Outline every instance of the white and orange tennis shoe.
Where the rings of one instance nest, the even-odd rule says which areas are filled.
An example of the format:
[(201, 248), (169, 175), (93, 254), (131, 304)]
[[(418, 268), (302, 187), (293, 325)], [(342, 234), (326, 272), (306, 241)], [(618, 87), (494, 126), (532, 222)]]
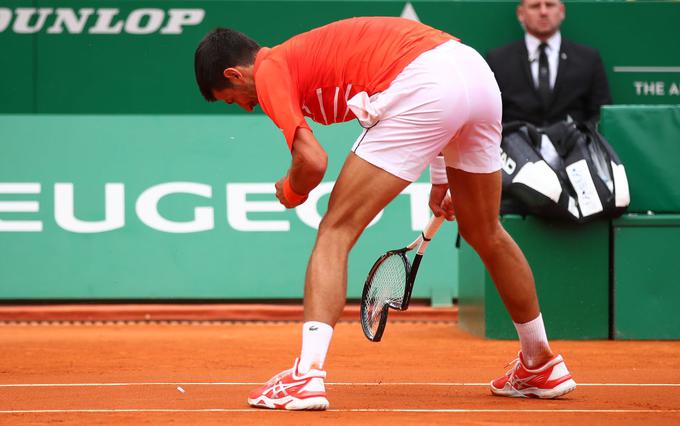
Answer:
[(296, 359), (293, 367), (278, 374), (261, 387), (252, 391), (249, 395), (248, 400), (249, 405), (262, 408), (294, 410), (326, 410), (329, 405), (326, 395), (324, 382), (326, 371), (313, 369), (305, 374), (297, 374), (299, 359)]
[(495, 395), (510, 397), (523, 397), (547, 399), (557, 398), (570, 392), (576, 388), (576, 384), (568, 370), (561, 355), (556, 355), (544, 365), (535, 369), (529, 369), (524, 365), (521, 352), (520, 352), (517, 359), (510, 363), (511, 367), (505, 375), (491, 382), (490, 386), (491, 392)]

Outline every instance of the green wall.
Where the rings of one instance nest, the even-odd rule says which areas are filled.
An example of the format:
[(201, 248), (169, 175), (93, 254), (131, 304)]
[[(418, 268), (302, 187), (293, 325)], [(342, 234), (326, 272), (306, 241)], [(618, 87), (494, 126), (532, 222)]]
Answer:
[[(263, 45), (274, 45), (297, 33), (343, 18), (362, 15), (402, 15), (406, 1), (260, 1), (4, 0), (0, 5), (0, 114), (0, 176), (0, 228), (24, 226), (31, 231), (0, 231), (0, 299), (243, 298), (301, 298), (304, 268), (314, 236), (314, 228), (302, 220), (299, 211), (236, 212), (227, 197), (229, 184), (233, 195), (247, 183), (266, 193), (247, 195), (248, 208), (277, 209), (270, 185), (284, 172), (290, 158), (279, 132), (260, 114), (245, 116), (235, 107), (204, 102), (194, 84), (193, 53), (198, 41), (213, 27), (230, 26), (248, 33)], [(680, 52), (677, 47), (680, 6), (679, 2), (567, 2), (567, 17), (562, 30), (564, 37), (599, 48), (603, 57), (616, 104), (679, 104)], [(482, 52), (522, 36), (514, 14), (515, 1), (413, 1), (414, 10), (422, 22), (450, 32)], [(365, 273), (382, 250), (406, 244), (421, 223), (427, 200), (400, 195), (375, 226), (368, 229), (351, 258), (349, 296), (358, 297)], [(454, 224), (433, 242), (415, 291), (416, 298), (441, 294), (434, 303), (445, 303), (457, 295), (457, 253), (453, 248)], [(156, 229), (141, 219), (135, 203), (146, 190), (172, 182), (187, 182), (211, 195), (172, 194), (158, 201), (159, 216), (177, 222), (192, 222), (197, 207), (213, 221), (206, 231), (179, 233)], [(326, 187), (332, 182), (359, 129), (354, 123), (314, 129), (332, 157)], [(104, 217), (104, 189), (107, 182), (112, 193), (123, 190), (123, 226), (106, 232), (74, 232), (65, 228), (88, 225), (67, 219), (73, 216), (83, 221), (101, 221)], [(244, 217), (261, 227), (264, 220), (289, 227), (288, 231), (251, 232), (241, 229)], [(55, 194), (66, 197), (72, 183), (75, 203), (60, 197), (60, 220), (56, 220)], [(428, 184), (415, 185), (414, 193), (423, 198)], [(631, 191), (637, 191), (636, 171), (630, 169)], [(633, 206), (643, 209), (642, 198), (633, 193)], [(141, 215), (152, 215), (155, 210), (143, 205)], [(318, 210), (322, 213), (326, 198), (321, 197)], [(115, 204), (110, 215), (121, 214)], [(63, 209), (72, 204), (73, 215)], [(170, 226), (161, 220), (153, 226)], [(18, 187), (4, 184), (33, 183)]]
[[(604, 220), (583, 224), (562, 223), (529, 216), (505, 215), (501, 220), (504, 227), (520, 247), (532, 269), (541, 310), (549, 339), (600, 339), (609, 337), (609, 221)], [(463, 242), (460, 252), (459, 284), (459, 323), (462, 328), (474, 334), (495, 339), (517, 339), (517, 334), (510, 317), (489, 275), (479, 257), (467, 243)]]
[[(0, 6), (0, 44), (3, 48), (0, 70), (0, 113), (133, 114), (218, 114), (238, 111), (223, 105), (217, 106), (203, 102), (195, 86), (193, 74), (193, 52), (198, 42), (207, 31), (218, 26), (229, 26), (246, 32), (263, 45), (275, 45), (296, 34), (338, 19), (362, 15), (401, 15), (406, 5), (404, 1), (147, 1), (38, 0), (34, 1), (4, 0)], [(567, 2), (567, 18), (563, 26), (563, 36), (601, 49), (615, 103), (678, 103), (680, 98), (680, 54), (676, 44), (679, 36), (680, 6), (678, 2)], [(482, 52), (520, 37), (523, 33), (515, 19), (515, 1), (413, 1), (414, 10), (422, 22), (448, 31)], [(71, 13), (71, 26), (59, 25), (56, 17)], [(35, 9), (27, 22), (22, 22), (20, 8)], [(40, 26), (40, 9), (46, 19)], [(184, 25), (172, 25), (183, 20)], [(638, 67), (652, 67), (649, 71)]]
[(613, 252), (614, 259), (613, 282), (613, 337), (617, 339), (638, 339), (643, 340), (680, 339), (680, 312), (677, 308), (677, 302), (680, 298), (680, 264), (678, 260), (676, 244), (680, 239), (680, 215), (627, 215), (613, 222), (613, 235), (614, 239)]
[(680, 213), (680, 169), (677, 164), (680, 153), (680, 105), (654, 105), (641, 106), (607, 106), (603, 108), (599, 128), (615, 150), (625, 167), (629, 185), (631, 201), (628, 211), (638, 213)]
[[(677, 309), (680, 267), (675, 247), (680, 236), (680, 193), (677, 188), (680, 176), (675, 164), (680, 156), (680, 106), (610, 106), (603, 108), (600, 130), (619, 154), (626, 169), (631, 199), (628, 213), (619, 218), (578, 225), (549, 221), (534, 217), (504, 216), (502, 222), (524, 252), (533, 270), (542, 311), (549, 338), (589, 339), (596, 338), (635, 339), (680, 339), (680, 315)], [(482, 262), (469, 245), (463, 243), (459, 256), (459, 323), (462, 328), (480, 336), (514, 339), (516, 334), (509, 317)]]

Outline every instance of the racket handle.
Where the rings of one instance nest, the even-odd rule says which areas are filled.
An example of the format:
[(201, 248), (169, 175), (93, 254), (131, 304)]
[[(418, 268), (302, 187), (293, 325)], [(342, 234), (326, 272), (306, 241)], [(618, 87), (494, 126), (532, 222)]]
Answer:
[(423, 235), (426, 240), (432, 239), (437, 232), (444, 221), (445, 220), (444, 216), (437, 217), (433, 216), (423, 231)]

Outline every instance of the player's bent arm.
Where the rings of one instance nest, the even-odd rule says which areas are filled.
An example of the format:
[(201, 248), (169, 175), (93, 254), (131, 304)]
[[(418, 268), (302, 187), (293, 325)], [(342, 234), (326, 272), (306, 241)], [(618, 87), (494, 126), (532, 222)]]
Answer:
[(292, 160), (290, 169), (288, 174), (291, 187), (296, 194), (307, 194), (321, 182), (327, 168), (328, 157), (326, 152), (309, 129), (299, 127), (296, 131), (292, 147)]

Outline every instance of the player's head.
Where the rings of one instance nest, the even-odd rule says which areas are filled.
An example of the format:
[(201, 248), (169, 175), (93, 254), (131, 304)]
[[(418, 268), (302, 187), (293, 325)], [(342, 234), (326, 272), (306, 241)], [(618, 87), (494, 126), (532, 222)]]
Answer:
[(208, 33), (199, 44), (196, 50), (194, 63), (196, 80), (202, 95), (208, 101), (222, 100), (228, 103), (237, 103), (243, 108), (249, 111), (258, 103), (254, 83), (253, 68), (255, 57), (260, 48), (256, 42), (240, 32), (224, 28), (218, 28)]
[(517, 10), (517, 16), (519, 21), (524, 28), (526, 32), (542, 40), (546, 40), (558, 31), (565, 16), (565, 8), (563, 3), (559, 0), (520, 0)]

